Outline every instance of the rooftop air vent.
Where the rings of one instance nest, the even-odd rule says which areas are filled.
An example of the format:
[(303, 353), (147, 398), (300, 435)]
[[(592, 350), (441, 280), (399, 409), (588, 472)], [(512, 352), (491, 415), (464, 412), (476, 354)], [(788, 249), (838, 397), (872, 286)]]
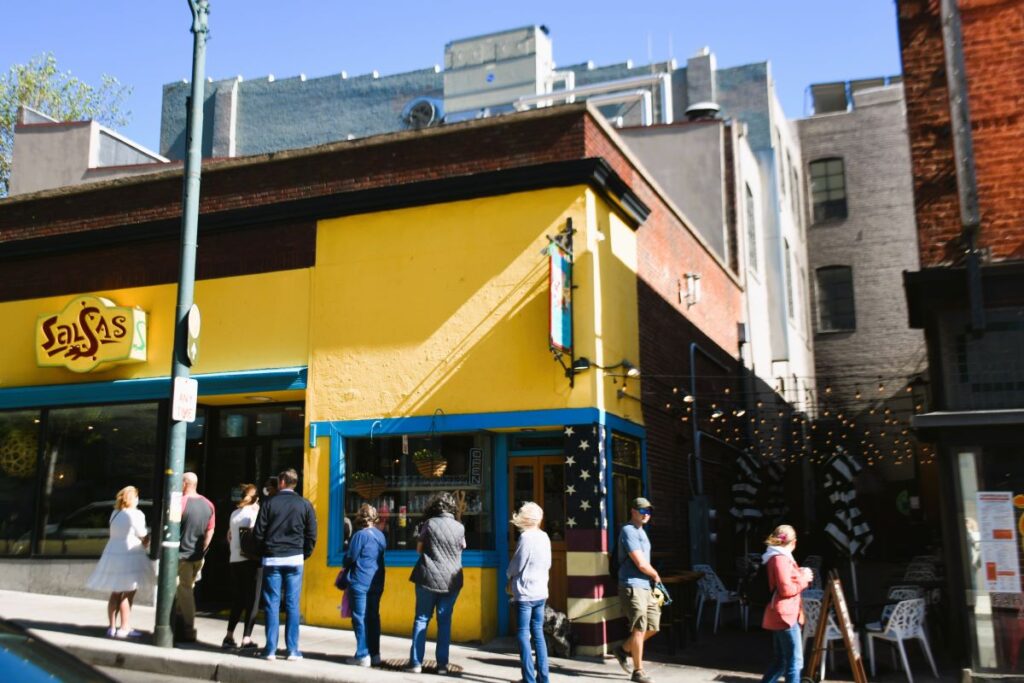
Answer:
[(717, 103), (708, 101), (701, 101), (691, 105), (685, 110), (685, 114), (688, 120), (693, 121), (715, 119), (720, 111), (720, 107)]
[(408, 127), (415, 129), (423, 128), (438, 124), (444, 116), (442, 101), (431, 98), (421, 97), (410, 101), (402, 111), (401, 118)]

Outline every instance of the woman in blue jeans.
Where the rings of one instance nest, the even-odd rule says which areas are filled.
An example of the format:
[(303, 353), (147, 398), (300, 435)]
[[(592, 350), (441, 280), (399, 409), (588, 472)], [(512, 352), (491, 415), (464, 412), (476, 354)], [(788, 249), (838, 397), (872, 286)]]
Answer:
[(384, 555), (386, 544), (385, 536), (377, 527), (379, 518), (375, 507), (363, 503), (357, 512), (353, 526), (357, 530), (350, 539), (343, 563), (347, 571), (348, 589), (351, 608), (353, 629), (356, 637), (356, 655), (349, 659), (348, 663), (363, 667), (380, 665), (380, 640), (381, 632), (379, 608), (384, 585), (385, 573)]
[(455, 602), (463, 585), (461, 557), (466, 544), (464, 526), (455, 519), (456, 504), (453, 496), (446, 491), (432, 497), (426, 508), (426, 519), (420, 526), (417, 541), (417, 549), (420, 555), (410, 577), (415, 586), (416, 600), (410, 659), (407, 671), (420, 674), (424, 662), (427, 626), (436, 610), (437, 617), (437, 641), (436, 646), (437, 674), (447, 675), (448, 671), (452, 616)]
[[(547, 652), (543, 629), (545, 605), (548, 597), (548, 579), (551, 566), (551, 545), (549, 537), (540, 527), (543, 517), (543, 509), (534, 502), (525, 502), (515, 514), (510, 522), (520, 530), (517, 546), (507, 569), (508, 591), (513, 601), (517, 618), (517, 635), (520, 653), (522, 675), (524, 683), (549, 683), (549, 670)], [(531, 635), (536, 658), (536, 666), (531, 651)]]
[(762, 683), (776, 683), (783, 675), (787, 683), (799, 683), (803, 662), (803, 640), (801, 626), (804, 621), (801, 594), (813, 579), (812, 569), (799, 567), (792, 554), (796, 546), (796, 531), (791, 525), (779, 525), (765, 541), (768, 550), (762, 555), (762, 561), (766, 568), (769, 586), (772, 591), (772, 596), (765, 610), (762, 624), (763, 628), (772, 632), (773, 640), (773, 659), (769, 669), (762, 678)]

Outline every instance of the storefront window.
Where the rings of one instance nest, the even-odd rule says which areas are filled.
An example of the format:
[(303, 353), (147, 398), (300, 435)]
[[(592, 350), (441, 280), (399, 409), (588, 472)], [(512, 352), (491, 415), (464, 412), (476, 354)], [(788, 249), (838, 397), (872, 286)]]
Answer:
[(1024, 452), (1019, 445), (1006, 444), (972, 448), (959, 448), (956, 453), (962, 507), (961, 554), (965, 569), (966, 600), (977, 668), (1005, 673), (1024, 672), (1024, 657), (1020, 656), (1020, 643), (1024, 636), (1024, 594), (1021, 581), (1024, 533)]
[(158, 409), (156, 403), (51, 409), (48, 413), (42, 465), (43, 493), (37, 530), (38, 542), (37, 553), (44, 555), (99, 556), (108, 538), (108, 520), (117, 490), (129, 484), (140, 490), (140, 509), (151, 523), (156, 517), (153, 513), (154, 479), (154, 462), (157, 457)]
[[(432, 437), (422, 436), (348, 439), (346, 443), (346, 539), (350, 535), (351, 521), (360, 504), (367, 502), (376, 507), (381, 518), (381, 528), (387, 539), (389, 549), (412, 550), (416, 548), (416, 532), (431, 496), (445, 490), (453, 495), (460, 510), (460, 518), (466, 529), (467, 550), (491, 550), (495, 543), (492, 517), (490, 437), (482, 434), (445, 434)], [(436, 455), (429, 463), (417, 463), (416, 452), (429, 451)]]
[(13, 411), (0, 413), (0, 555), (28, 555), (30, 548), (30, 540), (35, 498), (40, 411)]

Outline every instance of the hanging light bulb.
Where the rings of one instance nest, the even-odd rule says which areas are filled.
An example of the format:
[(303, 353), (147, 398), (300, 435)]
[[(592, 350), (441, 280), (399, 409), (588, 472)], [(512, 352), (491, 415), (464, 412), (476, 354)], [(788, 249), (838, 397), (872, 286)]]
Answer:
[(687, 394), (682, 399), (684, 403), (693, 403), (695, 399), (692, 395)]
[(859, 387), (855, 387), (855, 399), (860, 400), (862, 395), (860, 390)]

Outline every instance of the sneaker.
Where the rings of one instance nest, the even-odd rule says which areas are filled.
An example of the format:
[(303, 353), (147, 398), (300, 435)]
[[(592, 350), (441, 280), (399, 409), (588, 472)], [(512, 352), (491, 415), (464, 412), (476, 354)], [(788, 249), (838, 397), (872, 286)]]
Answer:
[(300, 661), (303, 659), (303, 655), (300, 653), (289, 653), (286, 658), (287, 661)]
[(371, 666), (376, 667), (380, 666), (382, 662), (381, 655), (371, 655)]
[(439, 675), (445, 676), (449, 674), (449, 669), (447, 665), (438, 665), (436, 672), (438, 676)]
[(277, 659), (276, 653), (267, 654), (261, 653), (257, 656), (261, 659), (268, 661), (276, 661)]
[(105, 633), (106, 637), (110, 638), (114, 638), (116, 634), (117, 629), (115, 627), (111, 627), (107, 629)]
[(238, 647), (235, 641), (231, 635), (229, 635), (224, 638), (221, 645), (222, 649), (235, 649)]
[(613, 654), (620, 666), (628, 676), (633, 673), (633, 667), (631, 657), (623, 648), (621, 644), (613, 649)]
[(360, 657), (354, 657), (349, 657), (345, 660), (347, 664), (355, 666), (367, 668), (371, 667), (372, 663), (370, 656)]
[(255, 642), (250, 640), (249, 642), (243, 641), (239, 647), (240, 650), (250, 650), (255, 649), (259, 646)]
[(117, 639), (137, 638), (143, 635), (140, 631), (133, 629), (118, 629), (113, 636)]
[(422, 672), (422, 668), (421, 664), (411, 663), (405, 667), (405, 672), (410, 673), (420, 674)]
[(649, 676), (641, 669), (636, 669), (632, 674), (631, 681), (635, 683), (654, 683), (654, 679)]

